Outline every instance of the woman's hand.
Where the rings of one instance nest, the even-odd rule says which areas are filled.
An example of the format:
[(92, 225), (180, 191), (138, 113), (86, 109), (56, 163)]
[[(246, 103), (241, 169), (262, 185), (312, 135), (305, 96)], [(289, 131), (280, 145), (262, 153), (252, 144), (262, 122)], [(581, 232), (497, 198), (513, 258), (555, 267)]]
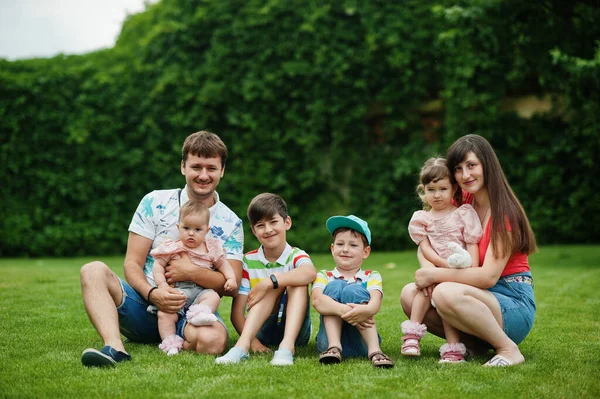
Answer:
[(435, 276), (437, 271), (436, 268), (421, 268), (415, 271), (415, 283), (418, 289), (424, 289), (431, 286), (435, 283)]

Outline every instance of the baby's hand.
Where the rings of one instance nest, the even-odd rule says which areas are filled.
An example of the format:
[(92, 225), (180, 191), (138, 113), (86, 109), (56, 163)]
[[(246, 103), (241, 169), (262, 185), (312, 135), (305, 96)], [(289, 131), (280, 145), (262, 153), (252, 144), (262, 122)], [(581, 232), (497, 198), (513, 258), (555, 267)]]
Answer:
[(237, 284), (235, 280), (236, 279), (227, 279), (224, 285), (225, 292), (226, 291), (234, 291), (236, 288), (237, 290)]
[(472, 263), (472, 259), (468, 251), (464, 249), (458, 244), (454, 242), (448, 243), (448, 248), (454, 253), (448, 257), (448, 264), (450, 268), (457, 269), (461, 269), (470, 267)]

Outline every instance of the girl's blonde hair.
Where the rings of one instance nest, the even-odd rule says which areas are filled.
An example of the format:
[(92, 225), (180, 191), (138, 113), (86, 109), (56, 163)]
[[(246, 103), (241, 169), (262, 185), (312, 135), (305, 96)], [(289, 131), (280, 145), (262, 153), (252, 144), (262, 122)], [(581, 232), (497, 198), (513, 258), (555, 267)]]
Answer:
[[(425, 162), (421, 170), (419, 177), (420, 184), (416, 186), (416, 191), (423, 204), (423, 209), (427, 211), (431, 210), (431, 207), (426, 199), (424, 188), (427, 184), (438, 181), (445, 178), (448, 178), (453, 187), (456, 187), (456, 183), (453, 176), (450, 172), (447, 166), (446, 159), (441, 157), (432, 157)], [(456, 191), (460, 191), (459, 187)]]

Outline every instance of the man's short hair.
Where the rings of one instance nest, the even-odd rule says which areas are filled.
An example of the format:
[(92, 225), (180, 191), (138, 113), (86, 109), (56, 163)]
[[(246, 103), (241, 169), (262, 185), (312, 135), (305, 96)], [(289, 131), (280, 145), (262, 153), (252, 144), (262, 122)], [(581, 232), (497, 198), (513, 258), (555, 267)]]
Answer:
[(262, 193), (253, 198), (248, 207), (247, 216), (251, 225), (253, 226), (261, 220), (265, 218), (270, 218), (279, 215), (285, 220), (288, 216), (288, 212), (287, 205), (281, 197), (275, 194), (269, 193)]
[(188, 136), (184, 142), (182, 149), (182, 159), (184, 163), (186, 162), (189, 154), (206, 158), (213, 158), (220, 157), (222, 166), (225, 167), (225, 165), (228, 153), (227, 148), (223, 141), (216, 134), (206, 131), (199, 131)]

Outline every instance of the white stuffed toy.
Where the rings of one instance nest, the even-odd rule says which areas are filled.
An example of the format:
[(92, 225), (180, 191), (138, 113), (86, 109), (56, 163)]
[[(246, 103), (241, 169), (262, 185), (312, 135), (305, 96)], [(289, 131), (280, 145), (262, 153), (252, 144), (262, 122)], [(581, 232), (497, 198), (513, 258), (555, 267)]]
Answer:
[(457, 269), (469, 268), (472, 264), (472, 259), (468, 251), (462, 248), (458, 243), (454, 242), (448, 243), (448, 248), (454, 253), (448, 257), (448, 263), (450, 268)]

